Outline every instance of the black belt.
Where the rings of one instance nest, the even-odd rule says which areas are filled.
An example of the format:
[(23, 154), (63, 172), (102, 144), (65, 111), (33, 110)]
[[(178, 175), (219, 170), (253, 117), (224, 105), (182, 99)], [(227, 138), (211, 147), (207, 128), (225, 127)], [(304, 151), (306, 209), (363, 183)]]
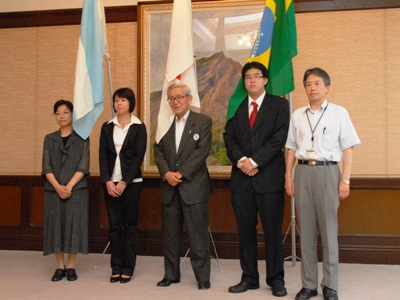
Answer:
[(324, 161), (308, 160), (298, 160), (298, 164), (305, 165), (315, 166), (318, 165), (335, 165), (338, 163), (334, 161)]

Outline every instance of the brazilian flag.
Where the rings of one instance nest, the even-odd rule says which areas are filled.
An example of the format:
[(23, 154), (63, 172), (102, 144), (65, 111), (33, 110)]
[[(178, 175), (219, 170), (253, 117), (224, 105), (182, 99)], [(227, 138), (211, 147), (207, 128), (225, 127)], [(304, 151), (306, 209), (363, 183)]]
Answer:
[[(294, 90), (294, 76), (293, 71), (292, 58), (297, 55), (297, 39), (295, 13), (293, 0), (266, 0), (264, 11), (257, 37), (254, 43), (248, 62), (255, 61), (262, 63), (268, 68), (269, 74), (269, 80), (266, 89), (269, 94), (280, 96), (290, 93)], [(236, 88), (229, 101), (228, 107), (227, 120), (233, 117), (241, 103), (246, 98), (247, 92), (243, 80), (240, 79)]]

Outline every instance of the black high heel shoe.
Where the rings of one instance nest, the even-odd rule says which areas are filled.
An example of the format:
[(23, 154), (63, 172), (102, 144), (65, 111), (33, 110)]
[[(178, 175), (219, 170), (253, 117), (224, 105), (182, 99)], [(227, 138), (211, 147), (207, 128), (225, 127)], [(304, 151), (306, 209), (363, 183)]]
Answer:
[[(119, 282), (121, 278), (120, 274), (113, 274), (110, 278), (110, 282), (113, 283)], [(119, 276), (116, 276), (117, 275)]]
[[(130, 276), (126, 278), (122, 277), (120, 277), (120, 283), (127, 283), (131, 280), (131, 276)], [(129, 275), (124, 275), (127, 276)]]
[(53, 282), (62, 280), (62, 278), (66, 276), (66, 270), (64, 269), (56, 269), (55, 273), (54, 274), (51, 279)]

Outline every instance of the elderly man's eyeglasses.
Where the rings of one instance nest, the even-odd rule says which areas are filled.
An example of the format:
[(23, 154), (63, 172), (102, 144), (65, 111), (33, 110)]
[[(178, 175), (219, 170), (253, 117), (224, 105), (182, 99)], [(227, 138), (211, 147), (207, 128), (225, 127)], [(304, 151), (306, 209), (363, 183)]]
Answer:
[(176, 101), (179, 103), (181, 103), (185, 97), (190, 96), (188, 95), (183, 95), (185, 96), (178, 95), (175, 97), (171, 97), (167, 98), (167, 101), (170, 103)]
[(248, 81), (250, 81), (254, 79), (254, 80), (258, 80), (264, 78), (264, 76), (256, 74), (257, 75), (252, 76), (248, 75), (245, 76), (245, 80)]

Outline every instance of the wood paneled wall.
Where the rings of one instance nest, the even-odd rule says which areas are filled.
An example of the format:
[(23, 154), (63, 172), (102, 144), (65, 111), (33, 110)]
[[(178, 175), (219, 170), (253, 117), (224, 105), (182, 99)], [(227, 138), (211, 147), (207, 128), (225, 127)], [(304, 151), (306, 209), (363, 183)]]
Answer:
[[(339, 211), (339, 232), (340, 262), (400, 264), (400, 223), (398, 219), (400, 208), (400, 180), (396, 178), (365, 178), (352, 178), (352, 190), (350, 198), (342, 202)], [(0, 176), (0, 249), (42, 250), (43, 238), (43, 178), (36, 175), (37, 163), (28, 175), (17, 169), (11, 174), (21, 174), (21, 176), (8, 175)], [(34, 28), (49, 26), (43, 30), (58, 37), (51, 27), (75, 25), (70, 28), (75, 36), (80, 22), (80, 10), (11, 13), (0, 14), (0, 36), (11, 36), (16, 39), (27, 30), (32, 33), (31, 39), (21, 41), (22, 46), (9, 51), (21, 53), (32, 61), (36, 59), (29, 50), (46, 53), (48, 45), (38, 44), (42, 32)], [(214, 192), (209, 202), (210, 218), (210, 226), (217, 248), (220, 258), (239, 258), (238, 240), (235, 220), (230, 200), (229, 180), (213, 180)], [(159, 179), (146, 178), (141, 198), (139, 226), (140, 230), (139, 255), (162, 255), (162, 233)], [(102, 252), (108, 241), (108, 221), (99, 176), (89, 177), (89, 244), (91, 252)], [(113, 37), (110, 42), (112, 47), (124, 47), (128, 53), (136, 53), (135, 45), (137, 12), (137, 6), (106, 8), (107, 23), (119, 23), (118, 26), (106, 26)], [(315, 22), (322, 17), (318, 12), (392, 8), (400, 8), (399, 0), (376, 1), (372, 0), (331, 0), (325, 1), (295, 0), (296, 13), (309, 13), (313, 11)], [(135, 81), (136, 66), (132, 67), (116, 57), (119, 78), (115, 79), (119, 85), (129, 85), (136, 89)], [(4, 62), (9, 67), (0, 69), (1, 74), (17, 75), (22, 79), (29, 78), (34, 70), (27, 70), (24, 64)], [(15, 88), (19, 85), (12, 84), (8, 89), (2, 88), (5, 104), (20, 96), (21, 85), (17, 94)], [(49, 131), (46, 122), (40, 124), (26, 122), (23, 127), (38, 126), (40, 133), (36, 132), (36, 139)], [(290, 224), (290, 199), (287, 199), (283, 229), (285, 233)], [(9, 124), (14, 124), (15, 120), (1, 114), (1, 128), (9, 128)], [(286, 254), (290, 256), (291, 246), (290, 231), (284, 242)], [(77, 47), (68, 45), (63, 40), (55, 49), (62, 55), (67, 47)], [(29, 119), (30, 107), (18, 114), (25, 120)], [(263, 258), (264, 244), (260, 234), (259, 243), (260, 259)], [(55, 99), (51, 99), (35, 109), (43, 111)], [(15, 149), (5, 151), (1, 158), (4, 167), (8, 161), (6, 155)], [(38, 89), (44, 98), (48, 98), (53, 88), (48, 86), (49, 92)], [(182, 255), (187, 250), (188, 242), (185, 235), (182, 247)], [(66, 70), (59, 70), (59, 81), (65, 81), (64, 74)], [(389, 145), (388, 154), (398, 157), (392, 153), (398, 150)], [(305, 42), (300, 47), (308, 42), (307, 33), (299, 36)], [(382, 20), (395, 17), (391, 14), (382, 14)], [(398, 116), (398, 111), (390, 108), (387, 113)], [(40, 157), (41, 146), (37, 146), (34, 155)], [(31, 147), (26, 138), (20, 138), (22, 144)], [(392, 59), (388, 62), (393, 69), (398, 63)], [(395, 34), (399, 28), (393, 25), (389, 32)], [(390, 85), (387, 93), (381, 97), (391, 98)], [(26, 91), (21, 94), (26, 97), (31, 95), (33, 91)], [(14, 34), (9, 35), (9, 30), (16, 30)], [(52, 75), (41, 74), (45, 79)], [(120, 57), (129, 55), (122, 51)], [(26, 161), (22, 156), (21, 165)], [(295, 66), (303, 63), (295, 61)], [(328, 30), (326, 39), (330, 39)], [(7, 43), (2, 43), (3, 50)], [(373, 80), (367, 86), (372, 86)], [(128, 84), (124, 84), (128, 77)], [(363, 61), (359, 63), (370, 64)]]
[[(371, 263), (400, 264), (400, 228), (398, 218), (398, 211), (400, 211), (400, 190), (386, 188), (387, 182), (380, 180), (371, 181), (368, 190), (357, 179), (353, 179), (353, 190), (350, 197), (342, 202), (339, 212), (339, 235), (340, 261), (348, 263)], [(33, 250), (43, 250), (43, 189), (44, 179), (39, 176), (0, 176), (0, 249)], [(213, 180), (214, 192), (209, 202), (210, 226), (219, 256), (223, 258), (239, 258), (238, 238), (235, 219), (230, 200), (229, 180)], [(140, 205), (139, 226), (140, 231), (138, 253), (142, 255), (163, 255), (162, 228), (162, 206), (160, 199), (159, 179), (145, 179)], [(108, 223), (106, 209), (99, 177), (89, 177), (89, 252), (102, 252), (108, 242)], [(284, 234), (288, 230), (291, 220), (290, 199), (286, 199), (286, 208), (283, 226)], [(264, 245), (261, 228), (259, 224), (259, 259), (264, 258)], [(284, 243), (286, 256), (291, 255), (291, 231), (289, 231)], [(183, 256), (188, 247), (188, 241), (185, 235), (181, 249)], [(400, 180), (396, 180), (392, 185), (399, 187)], [(296, 250), (300, 252), (298, 241)]]

